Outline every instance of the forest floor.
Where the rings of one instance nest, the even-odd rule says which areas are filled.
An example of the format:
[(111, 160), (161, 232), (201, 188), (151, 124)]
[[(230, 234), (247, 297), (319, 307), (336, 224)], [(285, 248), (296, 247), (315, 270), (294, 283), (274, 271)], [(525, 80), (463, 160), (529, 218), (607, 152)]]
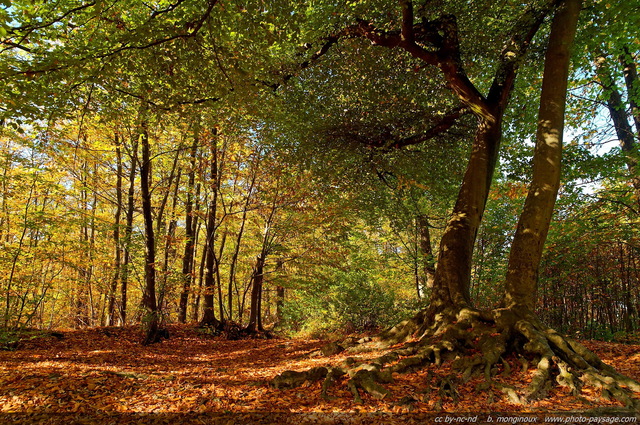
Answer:
[[(326, 357), (308, 355), (324, 345), (327, 341), (292, 339), (250, 339), (231, 341), (201, 333), (193, 326), (169, 326), (170, 339), (147, 347), (140, 344), (141, 332), (138, 328), (104, 328), (64, 332), (63, 338), (47, 337), (24, 342), (15, 351), (0, 351), (0, 423), (81, 423), (85, 424), (156, 423), (305, 423), (314, 424), (345, 423), (552, 423), (627, 423), (640, 422), (637, 414), (626, 412), (618, 404), (601, 400), (597, 391), (585, 389), (580, 400), (561, 388), (553, 388), (547, 398), (524, 405), (508, 403), (498, 390), (477, 393), (473, 390), (481, 381), (480, 376), (457, 386), (458, 398), (442, 397), (431, 383), (450, 374), (446, 363), (439, 367), (434, 365), (409, 374), (394, 376), (394, 382), (385, 386), (393, 393), (381, 401), (364, 395), (364, 404), (356, 404), (345, 383), (338, 383), (329, 389), (330, 400), (322, 399), (320, 382), (288, 390), (277, 390), (269, 386), (269, 381), (284, 370), (306, 370), (312, 367), (339, 363), (348, 358), (347, 353)], [(640, 380), (640, 346), (591, 341), (583, 341), (587, 346), (627, 376)], [(532, 371), (522, 371), (522, 365), (515, 359), (508, 359), (514, 371), (508, 376), (496, 378), (503, 382), (525, 387)], [(372, 358), (381, 353), (366, 353), (366, 358)]]

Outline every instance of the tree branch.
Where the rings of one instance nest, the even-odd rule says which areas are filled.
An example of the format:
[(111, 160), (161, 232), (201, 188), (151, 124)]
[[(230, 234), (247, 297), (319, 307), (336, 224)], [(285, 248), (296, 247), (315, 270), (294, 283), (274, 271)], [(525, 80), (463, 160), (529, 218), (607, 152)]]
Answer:
[(525, 12), (512, 27), (512, 36), (509, 41), (505, 44), (500, 56), (500, 64), (496, 73), (487, 98), (490, 103), (495, 104), (500, 108), (504, 108), (508, 101), (515, 79), (518, 68), (527, 51), (533, 37), (538, 30), (545, 18), (557, 4), (558, 0), (550, 0), (545, 3), (539, 8), (530, 7)]
[(444, 133), (454, 126), (458, 119), (470, 112), (466, 107), (459, 107), (443, 117), (438, 123), (427, 130), (427, 131), (420, 134), (405, 138), (393, 143), (393, 146), (397, 148), (418, 144), (434, 138)]

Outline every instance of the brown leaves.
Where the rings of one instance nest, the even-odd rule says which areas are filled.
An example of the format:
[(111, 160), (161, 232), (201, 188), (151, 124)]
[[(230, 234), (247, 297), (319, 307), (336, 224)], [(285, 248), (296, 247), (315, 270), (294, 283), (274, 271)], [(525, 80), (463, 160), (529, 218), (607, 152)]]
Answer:
[[(586, 406), (572, 397), (569, 391), (554, 389), (549, 398), (524, 406), (516, 406), (505, 401), (501, 394), (491, 389), (478, 391), (483, 381), (478, 377), (457, 384), (458, 400), (449, 397), (439, 396), (437, 383), (452, 374), (447, 363), (439, 367), (433, 366), (408, 374), (394, 375), (394, 381), (384, 387), (392, 392), (381, 401), (363, 394), (364, 404), (357, 406), (345, 384), (346, 377), (330, 388), (326, 400), (321, 397), (321, 382), (306, 383), (303, 387), (280, 391), (270, 388), (267, 383), (276, 375), (286, 370), (306, 370), (315, 367), (341, 363), (348, 356), (343, 353), (329, 357), (311, 357), (307, 355), (323, 346), (322, 341), (286, 340), (253, 340), (231, 341), (202, 338), (194, 329), (184, 326), (171, 327), (171, 339), (152, 346), (144, 347), (138, 344), (139, 330), (131, 329), (105, 332), (99, 329), (66, 333), (63, 340), (32, 341), (19, 351), (0, 353), (0, 413), (50, 414), (55, 413), (98, 414), (132, 413), (153, 414), (250, 414), (254, 412), (308, 413), (313, 412), (372, 413), (376, 412), (413, 413), (502, 411), (509, 412), (582, 409)], [(588, 341), (588, 346), (621, 371), (636, 379), (640, 379), (640, 347)], [(505, 385), (518, 383), (518, 388), (531, 379), (528, 372), (523, 373), (515, 360), (511, 359), (513, 374), (495, 377)], [(595, 394), (584, 391), (583, 398), (597, 405), (604, 405)], [(374, 352), (366, 355), (372, 358), (382, 353)]]

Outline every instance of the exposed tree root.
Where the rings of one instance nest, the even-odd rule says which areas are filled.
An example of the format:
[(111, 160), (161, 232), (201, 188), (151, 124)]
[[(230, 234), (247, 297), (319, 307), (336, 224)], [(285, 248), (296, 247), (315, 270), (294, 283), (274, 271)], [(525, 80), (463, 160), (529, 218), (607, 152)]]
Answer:
[(169, 339), (170, 337), (169, 332), (166, 328), (156, 329), (156, 330), (152, 332), (148, 332), (145, 338), (142, 343), (144, 345), (149, 345), (161, 342), (164, 339)]
[(228, 340), (255, 339), (270, 339), (274, 337), (271, 331), (265, 330), (251, 330), (246, 328), (235, 322), (226, 320), (222, 321), (216, 320), (214, 323), (200, 324), (198, 326), (202, 333), (217, 337), (222, 337)]
[[(308, 381), (324, 379), (322, 389), (324, 398), (330, 386), (344, 375), (348, 376), (347, 386), (353, 394), (356, 402), (362, 402), (361, 391), (381, 400), (391, 393), (383, 385), (392, 382), (393, 373), (405, 373), (432, 364), (439, 365), (449, 359), (456, 374), (447, 376), (431, 387), (437, 389), (439, 397), (457, 400), (457, 385), (466, 383), (472, 378), (479, 375), (484, 379), (475, 391), (485, 391), (491, 388), (499, 389), (510, 402), (521, 404), (546, 397), (553, 385), (568, 387), (576, 397), (581, 398), (581, 388), (588, 386), (600, 389), (603, 398), (617, 400), (627, 408), (639, 408), (640, 402), (632, 397), (632, 392), (640, 392), (640, 383), (618, 373), (581, 344), (545, 326), (533, 315), (504, 309), (482, 312), (464, 308), (455, 315), (449, 314), (432, 315), (433, 320), (427, 320), (427, 315), (423, 312), (370, 340), (362, 340), (350, 347), (331, 348), (327, 353), (336, 353), (345, 348), (350, 352), (363, 352), (383, 348), (391, 348), (385, 354), (365, 363), (349, 358), (342, 367), (322, 368), (322, 374), (315, 368), (307, 372), (286, 372), (274, 379), (272, 385), (278, 388), (296, 386)], [(526, 388), (516, 388), (494, 379), (502, 368), (502, 375), (509, 375), (512, 370), (505, 358), (515, 354), (521, 362), (523, 370), (527, 370), (532, 363), (536, 365), (531, 381)], [(280, 383), (286, 378), (287, 386)], [(409, 342), (412, 337), (418, 339)]]

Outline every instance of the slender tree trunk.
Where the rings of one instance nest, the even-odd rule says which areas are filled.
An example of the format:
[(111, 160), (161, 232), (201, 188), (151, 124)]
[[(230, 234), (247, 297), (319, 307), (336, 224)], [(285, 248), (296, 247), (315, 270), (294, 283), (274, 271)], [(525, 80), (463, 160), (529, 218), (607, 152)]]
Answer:
[(135, 211), (135, 183), (137, 171), (138, 155), (138, 148), (139, 142), (138, 137), (133, 136), (132, 139), (130, 157), (130, 166), (128, 179), (129, 183), (127, 195), (127, 204), (125, 230), (123, 249), (123, 260), (120, 297), (121, 295), (120, 312), (121, 322), (122, 326), (126, 325), (127, 315), (128, 289), (128, 283), (131, 266), (131, 249), (133, 230), (133, 223)]
[(228, 294), (228, 316), (230, 321), (232, 319), (233, 303), (233, 287), (236, 277), (236, 268), (240, 250), (242, 238), (243, 236), (250, 202), (252, 198), (252, 194), (256, 179), (256, 172), (252, 176), (243, 208), (243, 210), (240, 227), (236, 236), (234, 251), (231, 260), (229, 269)]
[(511, 249), (505, 287), (505, 308), (523, 308), (533, 313), (537, 288), (539, 264), (551, 220), (560, 183), (560, 174), (564, 117), (571, 48), (576, 32), (578, 16), (581, 8), (581, 0), (565, 0), (558, 9), (553, 21), (545, 61), (533, 166), (533, 176), (523, 210), (520, 216)]
[(431, 244), (430, 227), (428, 217), (424, 215), (419, 215), (416, 219), (419, 237), (419, 249), (424, 277), (424, 288), (422, 292), (424, 295), (424, 289), (430, 290), (433, 286), (435, 275), (435, 260)]
[[(200, 304), (201, 304), (201, 296), (203, 292), (204, 268), (205, 270), (207, 248), (206, 245), (206, 240), (202, 247), (202, 252), (200, 258), (198, 269), (198, 286), (196, 291), (196, 295), (194, 298), (192, 308), (192, 321), (196, 322), (198, 321)], [(196, 247), (198, 246), (198, 242), (200, 237), (200, 228), (202, 227), (202, 223), (199, 223), (196, 234)]]
[(215, 259), (215, 265), (214, 263), (215, 271), (215, 278), (217, 283), (218, 301), (219, 316), (221, 321), (225, 321), (224, 306), (224, 302), (222, 290), (222, 282), (220, 274), (220, 266), (224, 252), (224, 248), (226, 243), (227, 232), (225, 231), (222, 236), (217, 257)]
[(627, 167), (634, 177), (633, 183), (636, 190), (640, 189), (640, 180), (637, 176), (637, 170), (638, 160), (633, 154), (636, 149), (636, 137), (629, 122), (626, 110), (626, 106), (611, 74), (611, 71), (607, 65), (605, 56), (599, 56), (596, 60), (596, 67), (598, 75), (605, 90), (607, 106), (610, 115), (623, 152), (626, 154), (626, 159)]
[(193, 279), (193, 271), (195, 248), (195, 223), (197, 220), (193, 210), (193, 200), (195, 185), (196, 159), (198, 145), (199, 141), (198, 128), (196, 128), (190, 154), (190, 167), (188, 175), (187, 197), (185, 204), (185, 241), (182, 270), (183, 285), (179, 303), (179, 310), (178, 319), (179, 323), (186, 323), (188, 299)]
[(259, 317), (260, 315), (260, 300), (264, 276), (264, 260), (263, 253), (256, 258), (256, 263), (254, 267), (254, 271), (252, 277), (252, 289), (250, 303), (250, 315), (249, 322), (246, 329), (250, 332), (256, 332), (257, 330), (261, 330), (259, 325), (260, 321)]
[(177, 207), (178, 191), (180, 187), (181, 173), (182, 175), (180, 168), (177, 173), (175, 185), (174, 184), (173, 199), (170, 214), (169, 222), (166, 228), (163, 261), (163, 268), (162, 279), (158, 297), (158, 305), (160, 310), (163, 310), (165, 302), (166, 295), (169, 290), (169, 275), (171, 274), (170, 263), (172, 264), (175, 259), (176, 253), (176, 249), (174, 245), (175, 236), (177, 225), (176, 209)]
[(142, 302), (145, 310), (145, 315), (143, 321), (146, 328), (146, 336), (143, 342), (145, 345), (157, 342), (158, 338), (159, 315), (156, 296), (156, 279), (155, 246), (154, 224), (152, 211), (151, 188), (151, 166), (150, 145), (148, 131), (148, 123), (145, 110), (140, 125), (140, 140), (142, 144), (142, 157), (140, 173), (142, 206), (145, 235), (145, 284)]
[(215, 237), (217, 226), (216, 218), (218, 189), (217, 185), (218, 181), (218, 134), (215, 127), (212, 132), (210, 167), (211, 188), (212, 192), (209, 208), (206, 227), (206, 239), (205, 243), (206, 255), (206, 261), (204, 281), (204, 294), (203, 298), (204, 302), (203, 312), (203, 316), (200, 323), (204, 326), (218, 326), (220, 322), (216, 319), (214, 310), (215, 304), (214, 296), (215, 294), (215, 263), (216, 255), (214, 247), (215, 243)]
[(115, 214), (113, 235), (114, 247), (114, 273), (109, 292), (108, 308), (107, 309), (109, 326), (114, 326), (116, 318), (116, 292), (121, 278), (122, 258), (121, 260), (120, 232), (123, 194), (122, 193), (122, 184), (123, 168), (120, 135), (116, 132), (115, 137), (117, 169), (116, 170), (116, 210)]
[(89, 240), (89, 223), (87, 222), (89, 214), (88, 175), (86, 159), (81, 166), (81, 180), (80, 199), (82, 211), (82, 221), (79, 234), (79, 243), (82, 248), (81, 264), (78, 265), (78, 283), (76, 291), (75, 304), (75, 328), (81, 328), (89, 326), (89, 292), (90, 274), (89, 270), (91, 262), (88, 253), (90, 253)]
[(88, 291), (89, 311), (89, 322), (90, 326), (94, 326), (96, 322), (96, 304), (94, 298), (94, 289), (95, 255), (96, 216), (96, 210), (98, 198), (97, 193), (97, 163), (94, 163), (92, 175), (93, 179), (92, 183), (93, 187), (92, 192), (92, 197), (90, 209), (91, 210), (89, 234), (88, 261), (87, 287)]
[(276, 288), (276, 324), (282, 324), (284, 317), (283, 312), (284, 308), (285, 292), (285, 287), (278, 285)]

